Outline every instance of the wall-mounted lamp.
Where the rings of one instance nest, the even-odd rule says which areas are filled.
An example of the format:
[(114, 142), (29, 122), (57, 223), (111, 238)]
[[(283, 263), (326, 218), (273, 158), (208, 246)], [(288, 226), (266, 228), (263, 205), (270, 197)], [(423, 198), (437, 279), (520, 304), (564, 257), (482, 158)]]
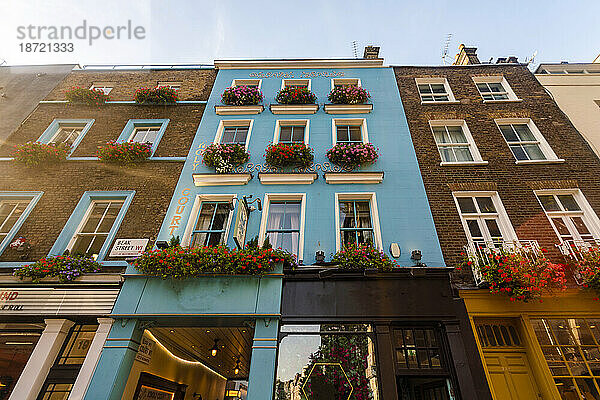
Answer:
[(399, 258), (401, 254), (401, 250), (398, 244), (399, 243), (391, 243), (390, 246), (390, 254), (391, 254), (393, 258)]
[(257, 201), (257, 206), (259, 211), (262, 211), (262, 203), (260, 199), (258, 198), (253, 199), (255, 200), (248, 201), (248, 199), (252, 199), (253, 195), (247, 195), (243, 196), (243, 201), (248, 211), (249, 212), (254, 211), (256, 208), (249, 206)]
[(217, 355), (218, 351), (218, 343), (219, 339), (214, 339), (214, 345), (211, 349), (211, 354), (214, 358)]
[(318, 250), (320, 251), (316, 251), (315, 258), (317, 264), (323, 263), (325, 259), (325, 256), (324, 251)]
[(421, 251), (417, 249), (418, 250), (413, 250), (411, 253), (411, 259), (415, 261), (419, 261), (422, 259), (422, 255)]
[(157, 248), (161, 249), (166, 249), (170, 246), (169, 245), (168, 241), (160, 240), (162, 241), (157, 241), (156, 244)]

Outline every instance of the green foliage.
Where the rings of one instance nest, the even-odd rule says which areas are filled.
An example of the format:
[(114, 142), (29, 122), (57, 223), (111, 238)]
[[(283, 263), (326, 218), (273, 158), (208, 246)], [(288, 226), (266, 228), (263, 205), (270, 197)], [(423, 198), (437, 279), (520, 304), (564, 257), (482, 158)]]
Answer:
[(161, 87), (155, 88), (143, 88), (136, 91), (134, 99), (137, 104), (148, 104), (152, 105), (161, 104), (175, 104), (178, 98), (178, 94), (175, 90), (165, 86)]
[(112, 141), (107, 143), (107, 146), (98, 150), (97, 153), (99, 160), (103, 162), (125, 165), (129, 165), (141, 162), (149, 158), (152, 153), (152, 143), (125, 142), (119, 143)]
[(337, 264), (338, 268), (342, 269), (357, 270), (371, 269), (386, 270), (390, 270), (397, 266), (385, 253), (368, 244), (358, 244), (352, 243), (347, 245), (333, 256), (332, 263)]
[(152, 250), (144, 253), (133, 263), (137, 270), (145, 274), (163, 278), (184, 279), (209, 274), (242, 274), (255, 275), (262, 274), (272, 271), (275, 264), (280, 263), (287, 265), (295, 266), (294, 256), (282, 250), (262, 249), (247, 246), (243, 249), (229, 249), (223, 246), (209, 246), (190, 248), (176, 246), (160, 250)]
[(75, 87), (65, 93), (65, 96), (69, 103), (78, 104), (94, 105), (98, 106), (103, 105), (109, 100), (109, 96), (105, 94), (102, 90), (98, 89), (88, 89), (79, 87)]
[(29, 167), (45, 166), (59, 163), (67, 159), (67, 151), (64, 145), (45, 144), (38, 142), (27, 142), (27, 143), (15, 146), (15, 149), (12, 154), (16, 163)]
[(301, 168), (305, 168), (311, 165), (314, 159), (313, 150), (312, 148), (303, 143), (284, 144), (280, 143), (278, 144), (270, 144), (265, 151), (265, 158), (267, 163), (271, 166), (278, 168), (288, 167), (293, 166)]
[(60, 282), (69, 282), (85, 273), (97, 272), (101, 269), (101, 265), (91, 258), (83, 256), (57, 256), (53, 257), (45, 257), (32, 264), (21, 267), (15, 270), (13, 274), (21, 279), (26, 278), (31, 278), (33, 282), (38, 282), (41, 278), (50, 277), (58, 277)]

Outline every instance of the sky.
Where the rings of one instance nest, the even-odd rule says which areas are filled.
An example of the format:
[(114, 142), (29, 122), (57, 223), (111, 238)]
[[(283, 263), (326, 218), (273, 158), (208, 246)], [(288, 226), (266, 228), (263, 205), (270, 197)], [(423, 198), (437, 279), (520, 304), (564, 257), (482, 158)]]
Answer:
[[(408, 1), (304, 0), (300, 2), (281, 0), (196, 0), (0, 0), (0, 63), (11, 65), (62, 63), (94, 64), (174, 64), (178, 63), (211, 64), (214, 59), (243, 58), (353, 58), (352, 42), (356, 41), (360, 58), (365, 45), (379, 45), (386, 65), (441, 65), (443, 49), (449, 33), (448, 54), (450, 63), (460, 44), (477, 47), (480, 60), (513, 55), (524, 61), (536, 54), (533, 65), (543, 62), (591, 62), (600, 52), (600, 0), (555, 1), (507, 0), (498, 1), (428, 0)], [(48, 37), (49, 28), (41, 31), (43, 38), (37, 38), (37, 27), (69, 27), (74, 30), (86, 20), (86, 39), (57, 40)], [(114, 35), (117, 26), (127, 26), (129, 20), (134, 27), (143, 28), (143, 38), (128, 38), (126, 29), (121, 31), (122, 38), (89, 40), (90, 25)], [(46, 43), (72, 43), (73, 51), (53, 52), (27, 51), (27, 43)], [(26, 31), (31, 24), (34, 35)]]

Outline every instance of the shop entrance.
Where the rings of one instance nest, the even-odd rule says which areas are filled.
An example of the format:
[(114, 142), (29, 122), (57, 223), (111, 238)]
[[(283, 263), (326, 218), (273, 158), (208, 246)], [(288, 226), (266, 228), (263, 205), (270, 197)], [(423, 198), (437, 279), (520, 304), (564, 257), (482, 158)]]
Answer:
[(511, 320), (497, 320), (491, 321), (481, 320), (476, 322), (477, 332), (483, 352), (483, 358), (490, 380), (489, 384), (496, 399), (509, 400), (528, 400), (542, 398), (534, 376), (531, 370), (528, 358), (516, 322)]
[(184, 400), (230, 400), (246, 398), (254, 332), (253, 327), (171, 327), (161, 326), (147, 328), (144, 333), (124, 391), (123, 400), (171, 399)]

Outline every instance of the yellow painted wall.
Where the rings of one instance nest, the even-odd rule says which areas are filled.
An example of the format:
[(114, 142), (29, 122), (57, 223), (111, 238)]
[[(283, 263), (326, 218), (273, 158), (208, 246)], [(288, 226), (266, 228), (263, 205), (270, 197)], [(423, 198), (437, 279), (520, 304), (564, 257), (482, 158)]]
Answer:
[[(145, 364), (135, 360), (125, 388), (122, 400), (132, 400), (134, 395), (141, 372), (147, 372), (171, 381), (187, 385), (185, 400), (193, 400), (193, 393), (197, 393), (201, 394), (203, 399), (222, 399), (224, 395), (225, 391), (226, 380), (205, 367), (201, 365), (182, 362), (172, 356), (159, 345), (155, 344), (151, 360), (149, 364)], [(145, 331), (144, 336), (149, 339), (151, 339)]]

